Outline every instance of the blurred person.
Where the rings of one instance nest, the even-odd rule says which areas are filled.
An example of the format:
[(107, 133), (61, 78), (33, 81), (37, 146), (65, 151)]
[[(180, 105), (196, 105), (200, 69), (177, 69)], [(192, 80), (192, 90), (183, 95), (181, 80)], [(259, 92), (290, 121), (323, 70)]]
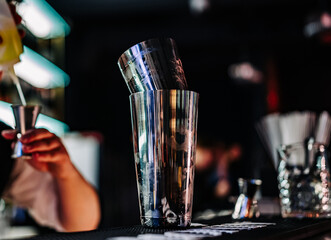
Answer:
[[(92, 230), (97, 228), (101, 218), (99, 198), (97, 193), (93, 186), (86, 181), (73, 164), (67, 151), (60, 138), (54, 134), (45, 129), (35, 129), (27, 131), (20, 139), (22, 143), (24, 152), (32, 154), (32, 158), (27, 160), (19, 159), (11, 159), (12, 149), (8, 140), (14, 140), (16, 137), (16, 130), (11, 129), (0, 121), (0, 128), (3, 138), (0, 138), (0, 148), (2, 165), (0, 171), (0, 191), (1, 197), (17, 206), (27, 209), (36, 222), (42, 226), (49, 227), (57, 231), (67, 232)], [(15, 6), (10, 0), (9, 4), (13, 17), (17, 25), (21, 23), (21, 18), (16, 12)], [(24, 32), (19, 30), (21, 38), (24, 36)], [(0, 81), (3, 74), (0, 70)]]
[(231, 178), (230, 168), (231, 164), (238, 160), (241, 155), (241, 148), (239, 144), (233, 143), (231, 144), (217, 143), (211, 144), (198, 144), (196, 156), (196, 170), (194, 190), (194, 200), (193, 211), (196, 212), (208, 209), (228, 209), (233, 207), (228, 198), (231, 195), (233, 182)]

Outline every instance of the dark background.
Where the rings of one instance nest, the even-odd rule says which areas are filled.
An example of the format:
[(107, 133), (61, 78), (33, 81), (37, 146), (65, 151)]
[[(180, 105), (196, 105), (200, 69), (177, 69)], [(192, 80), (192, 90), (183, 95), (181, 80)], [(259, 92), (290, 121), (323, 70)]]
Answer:
[[(193, 12), (188, 1), (166, 0), (49, 0), (50, 5), (71, 25), (71, 31), (66, 40), (66, 58), (65, 71), (71, 76), (71, 82), (66, 89), (65, 100), (65, 121), (73, 131), (94, 130), (103, 134), (100, 180), (100, 192), (103, 214), (102, 226), (115, 226), (139, 223), (139, 215), (132, 149), (129, 92), (117, 65), (118, 58), (127, 49), (138, 42), (157, 37), (172, 37), (176, 42), (190, 90), (200, 92), (198, 132), (198, 139), (210, 139), (228, 144), (239, 143), (242, 147), (242, 156), (239, 162), (232, 166), (232, 177), (261, 177), (264, 181), (264, 193), (272, 195), (276, 178), (266, 159), (267, 157), (256, 134), (254, 123), (270, 111), (314, 110), (313, 111), (331, 110), (331, 100), (329, 92), (331, 85), (331, 46), (326, 37), (322, 42), (318, 35), (308, 38), (303, 31), (309, 15), (323, 7), (330, 7), (330, 1), (298, 0), (211, 0), (209, 9), (201, 13)], [(259, 84), (236, 81), (228, 75), (229, 65), (247, 60), (263, 73), (263, 82)], [(274, 83), (276, 93), (279, 101), (273, 109), (268, 105), (267, 98), (270, 82)]]

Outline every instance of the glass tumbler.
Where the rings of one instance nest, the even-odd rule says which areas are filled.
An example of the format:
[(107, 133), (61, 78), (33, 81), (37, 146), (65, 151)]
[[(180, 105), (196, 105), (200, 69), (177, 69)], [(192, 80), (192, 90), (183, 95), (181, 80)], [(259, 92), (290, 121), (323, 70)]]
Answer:
[(282, 145), (278, 150), (279, 155), (278, 178), (278, 184), (281, 207), (281, 211), (282, 217), (309, 218), (331, 217), (330, 199), (330, 172), (328, 160), (328, 153), (326, 148), (323, 144), (315, 143), (305, 143), (303, 142), (290, 145)]

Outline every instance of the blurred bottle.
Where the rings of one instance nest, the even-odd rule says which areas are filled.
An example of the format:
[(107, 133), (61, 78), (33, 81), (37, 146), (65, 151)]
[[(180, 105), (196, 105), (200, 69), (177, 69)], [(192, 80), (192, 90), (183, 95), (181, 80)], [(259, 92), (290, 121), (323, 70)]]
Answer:
[(12, 15), (9, 8), (8, 3), (4, 0), (0, 0), (0, 65), (3, 70), (10, 69), (16, 63), (20, 61), (19, 57), (23, 50), (22, 42)]
[(8, 73), (10, 77), (16, 86), (22, 105), (27, 105), (18, 79), (15, 73), (13, 68), (14, 64), (20, 61), (19, 57), (23, 50), (22, 42), (20, 37), (13, 17), (9, 8), (9, 6), (6, 0), (0, 0), (0, 71)]

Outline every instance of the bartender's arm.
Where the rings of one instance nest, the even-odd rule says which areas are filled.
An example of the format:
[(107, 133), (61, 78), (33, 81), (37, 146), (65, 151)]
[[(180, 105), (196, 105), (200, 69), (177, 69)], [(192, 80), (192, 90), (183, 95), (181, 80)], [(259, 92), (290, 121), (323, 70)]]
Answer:
[[(57, 202), (57, 217), (64, 231), (84, 231), (96, 229), (100, 220), (100, 208), (98, 195), (95, 190), (81, 175), (72, 163), (65, 147), (62, 143), (59, 137), (45, 129), (34, 129), (26, 132), (20, 139), (23, 145), (23, 152), (32, 154), (32, 159), (26, 160), (32, 167), (40, 172), (45, 172), (50, 174), (54, 180)], [(15, 130), (3, 130), (1, 135), (7, 139), (14, 139), (16, 134)]]

